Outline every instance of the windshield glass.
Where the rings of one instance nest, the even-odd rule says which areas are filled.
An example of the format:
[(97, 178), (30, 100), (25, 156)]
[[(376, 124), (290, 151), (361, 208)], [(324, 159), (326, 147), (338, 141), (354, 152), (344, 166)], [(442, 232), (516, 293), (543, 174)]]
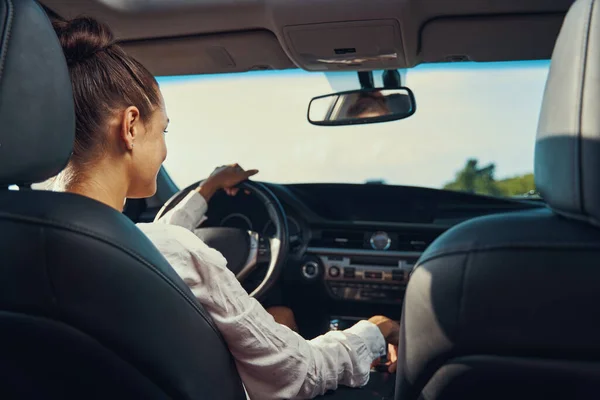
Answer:
[[(158, 78), (171, 122), (167, 136), (168, 153), (165, 168), (178, 186), (183, 187), (207, 176), (217, 166), (237, 162), (245, 168), (257, 168), (261, 172), (255, 179), (278, 183), (379, 183), (449, 189), (501, 196), (522, 196), (533, 189), (533, 154), (536, 128), (549, 61), (526, 62), (431, 64), (407, 70), (404, 84), (413, 90), (416, 101), (416, 113), (410, 118), (394, 122), (349, 126), (327, 127), (312, 126), (306, 119), (307, 107), (312, 97), (359, 87), (357, 73), (311, 73), (298, 70)], [(376, 87), (381, 85), (381, 71), (374, 73)]]

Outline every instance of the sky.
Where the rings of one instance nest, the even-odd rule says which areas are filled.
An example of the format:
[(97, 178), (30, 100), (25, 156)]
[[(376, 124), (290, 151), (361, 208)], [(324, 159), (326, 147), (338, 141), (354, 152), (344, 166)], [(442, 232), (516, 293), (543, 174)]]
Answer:
[[(246, 169), (255, 168), (260, 170), (257, 180), (279, 183), (298, 183), (332, 182), (355, 183), (383, 179), (389, 184), (420, 186), (437, 188), (452, 180), (468, 158), (477, 158), (481, 165), (494, 162), (498, 179), (532, 172), (535, 134), (549, 61), (525, 62), (430, 64), (407, 70), (405, 83), (415, 94), (417, 111), (413, 116), (399, 121), (355, 126), (321, 127), (311, 125), (306, 118), (308, 105), (312, 97), (360, 87), (355, 72), (329, 74), (313, 73), (298, 70), (253, 72), (247, 73), (158, 78), (171, 122), (167, 134), (168, 156), (164, 166), (180, 188), (208, 176), (215, 167), (236, 162)], [(381, 84), (380, 72), (375, 72), (376, 86)]]

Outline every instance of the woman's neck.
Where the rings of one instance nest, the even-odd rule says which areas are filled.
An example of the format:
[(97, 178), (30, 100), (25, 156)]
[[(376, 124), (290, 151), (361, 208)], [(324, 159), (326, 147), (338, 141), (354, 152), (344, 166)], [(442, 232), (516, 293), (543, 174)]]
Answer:
[(85, 196), (103, 203), (121, 212), (124, 206), (128, 189), (127, 181), (123, 174), (119, 174), (109, 169), (99, 167), (89, 170), (66, 183), (64, 191)]

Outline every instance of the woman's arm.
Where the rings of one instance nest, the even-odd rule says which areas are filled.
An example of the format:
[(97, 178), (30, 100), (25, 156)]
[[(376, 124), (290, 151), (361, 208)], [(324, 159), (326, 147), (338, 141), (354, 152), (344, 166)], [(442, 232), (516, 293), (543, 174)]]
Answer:
[(198, 188), (187, 194), (181, 201), (158, 220), (157, 223), (169, 225), (174, 225), (182, 227), (190, 231), (192, 231), (200, 225), (204, 221), (206, 212), (208, 207), (208, 203), (205, 197), (203, 196)]
[(180, 226), (191, 231), (196, 228), (204, 221), (206, 212), (208, 207), (208, 203), (216, 191), (223, 189), (230, 195), (235, 195), (237, 191), (234, 186), (259, 172), (256, 170), (250, 170), (246, 171), (237, 164), (219, 167), (204, 181), (197, 188), (193, 190), (174, 207), (156, 222), (163, 224), (174, 225)]
[(311, 341), (307, 341), (285, 326), (278, 324), (254, 298), (249, 297), (232, 272), (226, 268), (226, 261), (220, 253), (210, 248), (191, 232), (176, 226), (152, 224), (140, 224), (140, 228), (147, 234), (210, 314), (224, 337), (237, 363), (239, 372), (252, 399), (311, 398), (341, 385), (362, 386), (368, 382), (371, 362), (385, 353), (385, 340), (379, 328), (370, 322), (364, 321), (345, 331), (330, 332)]

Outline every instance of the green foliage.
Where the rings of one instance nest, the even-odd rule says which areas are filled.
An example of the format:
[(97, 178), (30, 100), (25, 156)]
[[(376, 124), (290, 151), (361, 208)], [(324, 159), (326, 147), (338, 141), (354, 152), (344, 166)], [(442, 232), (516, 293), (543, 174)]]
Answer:
[(532, 173), (501, 180), (496, 180), (494, 176), (496, 166), (492, 164), (479, 168), (477, 159), (469, 159), (464, 167), (456, 173), (455, 180), (446, 184), (443, 189), (495, 196), (514, 196), (525, 195), (536, 190)]
[(535, 188), (534, 177), (533, 173), (523, 175), (514, 177), (498, 181), (497, 180), (497, 184), (503, 194), (507, 196), (514, 196), (527, 194), (531, 192), (535, 192)]

